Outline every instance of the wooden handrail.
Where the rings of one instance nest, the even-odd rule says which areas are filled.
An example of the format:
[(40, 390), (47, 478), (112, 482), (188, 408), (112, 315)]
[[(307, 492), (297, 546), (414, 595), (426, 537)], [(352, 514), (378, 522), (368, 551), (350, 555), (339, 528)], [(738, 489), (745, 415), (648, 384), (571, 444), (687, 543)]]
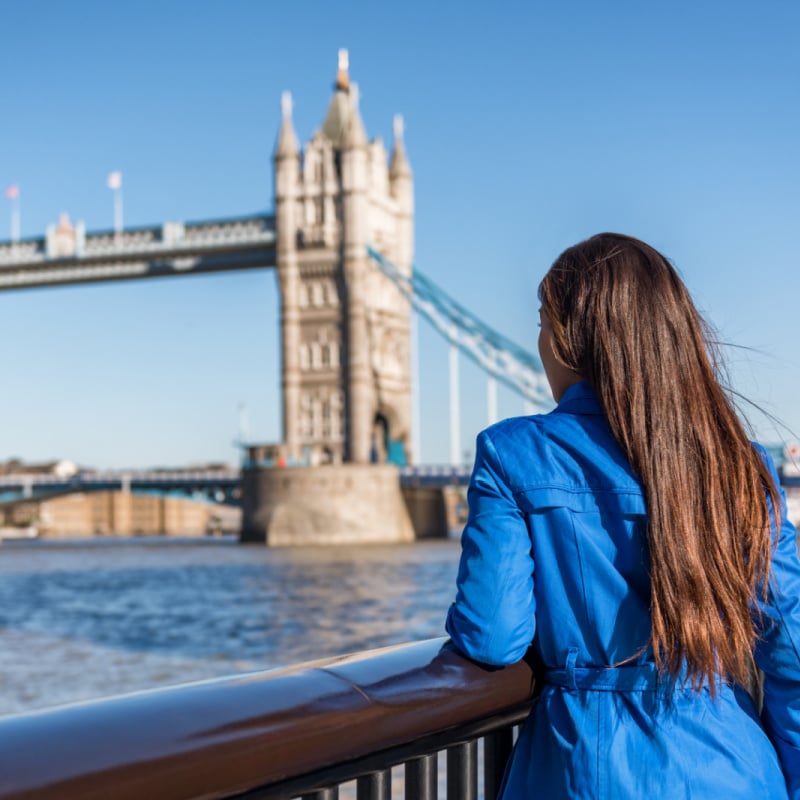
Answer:
[(34, 800), (38, 798), (139, 800), (148, 797), (170, 800), (226, 797), (283, 784), (302, 776), (446, 732), (519, 707), (533, 696), (533, 672), (524, 662), (501, 669), (485, 668), (461, 656), (446, 639), (436, 639), (308, 663), (280, 670), (248, 674), (139, 693), (0, 719), (0, 800)]

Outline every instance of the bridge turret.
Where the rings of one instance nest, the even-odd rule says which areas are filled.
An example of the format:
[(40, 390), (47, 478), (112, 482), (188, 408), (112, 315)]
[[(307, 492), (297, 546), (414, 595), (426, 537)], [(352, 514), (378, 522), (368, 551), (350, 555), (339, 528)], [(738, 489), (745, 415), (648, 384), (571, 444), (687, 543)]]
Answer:
[(370, 341), (367, 320), (367, 258), (369, 207), (369, 172), (367, 140), (359, 110), (357, 86), (351, 85), (349, 119), (342, 139), (341, 162), (342, 190), (343, 264), (346, 291), (347, 331), (347, 379), (346, 383), (349, 439), (348, 460), (357, 463), (368, 463), (370, 459), (372, 429), (375, 405), (370, 366)]
[(412, 174), (405, 150), (404, 137), (404, 122), (402, 114), (396, 114), (393, 121), (394, 145), (390, 166), (390, 177), (393, 189), (393, 196), (398, 197), (398, 192), (394, 189), (398, 182), (404, 180), (411, 180)]
[[(395, 201), (394, 223), (395, 227), (395, 238), (393, 262), (403, 273), (410, 277), (413, 269), (414, 253), (414, 195), (412, 171), (405, 151), (403, 117), (398, 114), (393, 120), (394, 145), (389, 170), (389, 190)], [(396, 382), (392, 405), (397, 409), (396, 434), (402, 438), (408, 463), (414, 463), (417, 454), (413, 452), (411, 434), (413, 423), (411, 416), (410, 347), (407, 346), (402, 355), (402, 371), (406, 380)], [(408, 346), (411, 340), (410, 321), (410, 308), (397, 302), (393, 310), (397, 341), (404, 341)]]
[(282, 123), (274, 154), (275, 168), (275, 220), (277, 237), (276, 262), (281, 293), (283, 420), (283, 439), (290, 457), (296, 458), (300, 457), (300, 386), (301, 382), (300, 355), (300, 309), (299, 302), (300, 280), (297, 252), (297, 239), (299, 224), (297, 209), (300, 184), (300, 151), (292, 120), (292, 100), (289, 92), (284, 92), (282, 99)]
[(394, 145), (389, 172), (391, 193), (397, 202), (396, 219), (396, 245), (393, 263), (410, 277), (412, 268), (414, 244), (413, 235), (414, 202), (413, 191), (413, 175), (406, 154), (404, 142), (404, 125), (402, 116), (398, 114), (394, 119)]

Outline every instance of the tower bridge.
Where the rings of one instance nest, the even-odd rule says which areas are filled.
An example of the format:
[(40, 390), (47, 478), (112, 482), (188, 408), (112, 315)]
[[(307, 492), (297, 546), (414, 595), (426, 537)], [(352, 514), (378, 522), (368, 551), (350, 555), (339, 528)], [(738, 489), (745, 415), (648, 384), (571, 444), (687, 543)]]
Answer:
[[(357, 86), (350, 80), (346, 51), (341, 51), (335, 88), (321, 125), (302, 148), (293, 124), (291, 94), (282, 96), (282, 118), (274, 152), (274, 213), (188, 223), (168, 222), (154, 226), (87, 233), (82, 223), (72, 224), (65, 215), (40, 238), (0, 243), (0, 291), (274, 267), (280, 292), (282, 403), (282, 441), (271, 449), (279, 463), (307, 465), (288, 470), (252, 465), (242, 471), (244, 539), (287, 543), (310, 540), (301, 531), (336, 528), (336, 517), (342, 522), (334, 539), (345, 540), (356, 526), (358, 540), (379, 534), (388, 539), (407, 539), (413, 535), (406, 507), (399, 499), (399, 468), (415, 464), (412, 448), (411, 307), (429, 319), (451, 343), (451, 432), (454, 465), (459, 461), (457, 363), (459, 349), (479, 363), (490, 374), (490, 398), (496, 378), (507, 383), (540, 408), (550, 403), (540, 362), (487, 326), (413, 269), (414, 239), (413, 176), (404, 145), (402, 118), (396, 116), (391, 152), (380, 138), (368, 139), (360, 113)], [(443, 481), (459, 483), (464, 479), (411, 469), (403, 475), (409, 507), (416, 508), (408, 493), (436, 492)]]

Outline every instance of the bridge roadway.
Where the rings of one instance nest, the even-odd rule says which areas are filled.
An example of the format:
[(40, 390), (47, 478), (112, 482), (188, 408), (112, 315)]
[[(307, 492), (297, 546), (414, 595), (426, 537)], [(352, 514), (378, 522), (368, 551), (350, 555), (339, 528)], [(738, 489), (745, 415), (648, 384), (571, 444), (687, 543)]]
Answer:
[(213, 495), (222, 491), (228, 503), (233, 502), (235, 490), (240, 487), (240, 474), (238, 470), (198, 471), (158, 471), (82, 472), (67, 478), (49, 474), (13, 474), (0, 476), (0, 498), (7, 503), (24, 499), (43, 499), (57, 494), (100, 491), (147, 491), (195, 493), (202, 492)]
[(267, 214), (244, 217), (188, 223), (167, 222), (162, 225), (86, 234), (81, 226), (51, 228), (45, 237), (0, 243), (0, 291), (51, 286), (207, 273), (275, 266), (275, 218)]
[[(239, 470), (174, 471), (149, 471), (143, 470), (82, 472), (68, 478), (47, 474), (18, 474), (0, 475), (0, 501), (13, 499), (13, 496), (35, 498), (56, 493), (91, 491), (116, 491), (205, 492), (213, 493), (221, 491), (229, 498), (235, 490), (240, 489), (241, 475)], [(400, 468), (400, 484), (402, 488), (430, 488), (463, 487), (468, 485), (471, 469), (464, 466), (436, 465), (424, 465)], [(800, 491), (800, 476), (789, 476), (783, 475), (780, 482), (785, 489)]]
[[(139, 491), (224, 493), (227, 502), (236, 501), (241, 481), (240, 470), (196, 471), (131, 471), (82, 472), (68, 478), (47, 474), (20, 474), (0, 475), (0, 502), (29, 498), (34, 499), (71, 492), (102, 491)], [(450, 486), (463, 486), (468, 483), (470, 471), (467, 467), (436, 466), (403, 467), (400, 472), (400, 482), (402, 488), (442, 488)]]

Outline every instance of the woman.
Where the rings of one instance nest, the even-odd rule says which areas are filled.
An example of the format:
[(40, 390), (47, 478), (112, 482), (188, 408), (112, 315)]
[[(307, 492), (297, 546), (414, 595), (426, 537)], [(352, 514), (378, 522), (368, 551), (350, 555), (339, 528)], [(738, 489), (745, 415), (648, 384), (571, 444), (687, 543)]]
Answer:
[[(567, 250), (559, 257), (540, 284), (540, 357), (558, 406), (550, 414), (505, 420), (480, 434), (469, 492), (470, 516), (463, 535), (457, 597), (448, 614), (447, 629), (455, 645), (473, 660), (496, 665), (514, 663), (532, 646), (541, 693), (522, 730), (504, 780), (503, 800), (527, 798), (725, 798), (800, 798), (800, 573), (794, 528), (788, 521), (774, 465), (763, 449), (750, 443), (716, 375), (717, 365), (707, 330), (677, 273), (663, 256), (641, 241), (617, 234), (600, 234)], [(763, 709), (759, 715), (745, 688), (753, 665), (763, 670)]]

